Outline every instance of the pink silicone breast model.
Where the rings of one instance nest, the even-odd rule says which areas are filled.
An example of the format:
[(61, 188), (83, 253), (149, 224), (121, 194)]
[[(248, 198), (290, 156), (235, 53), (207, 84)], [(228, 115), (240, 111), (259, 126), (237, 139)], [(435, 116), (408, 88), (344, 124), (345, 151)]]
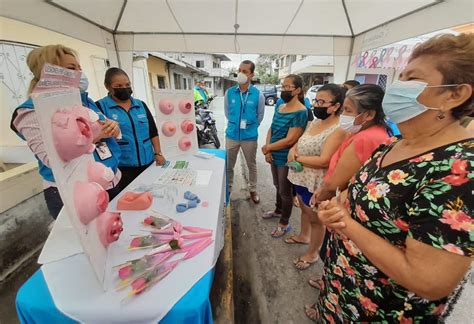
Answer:
[(117, 205), (117, 209), (122, 210), (143, 210), (147, 209), (151, 206), (153, 199), (153, 195), (149, 192), (126, 192), (118, 201)]
[(97, 183), (93, 182), (83, 182), (79, 181), (75, 183), (74, 190), (74, 202), (77, 213), (81, 222), (85, 225), (89, 223), (95, 218), (106, 210), (109, 202), (109, 196), (107, 192)]
[(93, 161), (88, 161), (88, 169), (87, 169), (89, 181), (98, 183), (103, 189), (107, 189), (113, 181), (114, 177), (114, 173), (112, 169), (108, 167), (101, 163)]
[(190, 149), (192, 145), (192, 143), (190, 139), (186, 137), (184, 137), (180, 139), (178, 144), (179, 148), (183, 151), (186, 151)]
[(174, 109), (174, 105), (173, 104), (170, 100), (166, 99), (162, 99), (159, 103), (159, 108), (161, 112), (167, 115), (171, 114), (172, 113)]
[(187, 134), (191, 133), (194, 129), (194, 123), (192, 121), (188, 120), (184, 120), (181, 124), (181, 130), (186, 134)]
[(53, 142), (60, 158), (65, 162), (67, 162), (86, 153), (92, 153), (96, 147), (92, 144), (93, 140), (93, 132), (91, 126), (90, 119), (84, 116), (81, 110), (77, 109), (74, 109), (70, 111), (57, 111), (52, 118), (52, 132)]
[(120, 235), (123, 230), (123, 223), (121, 218), (121, 214), (117, 212), (104, 212), (98, 216), (96, 224), (99, 238), (104, 247), (108, 247), (109, 244), (117, 241)]
[(165, 136), (169, 137), (173, 136), (176, 132), (176, 128), (177, 130), (175, 123), (171, 121), (166, 121), (162, 126), (162, 131)]
[(181, 100), (179, 103), (179, 108), (181, 112), (185, 114), (189, 113), (192, 109), (193, 107), (193, 103), (191, 101), (187, 100)]

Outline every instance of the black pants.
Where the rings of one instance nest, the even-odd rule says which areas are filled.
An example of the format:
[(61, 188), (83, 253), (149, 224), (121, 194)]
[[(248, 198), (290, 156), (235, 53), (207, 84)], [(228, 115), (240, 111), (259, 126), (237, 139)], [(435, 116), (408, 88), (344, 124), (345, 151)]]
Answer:
[(118, 185), (122, 190), (126, 187), (137, 177), (153, 163), (153, 162), (149, 164), (144, 166), (136, 167), (119, 167), (120, 170), (122, 174), (122, 177)]
[(275, 186), (276, 190), (276, 196), (275, 213), (281, 213), (280, 224), (287, 225), (289, 221), (291, 214), (293, 205), (292, 190), (293, 186), (287, 177), (288, 175), (288, 167), (277, 167), (272, 164), (271, 169), (273, 178), (273, 182)]
[[(63, 202), (60, 195), (57, 187), (49, 187), (43, 191), (44, 196), (48, 210), (53, 219), (57, 219), (57, 217), (63, 206)], [(111, 200), (122, 190), (118, 185), (108, 190), (107, 191), (109, 195), (109, 199)]]

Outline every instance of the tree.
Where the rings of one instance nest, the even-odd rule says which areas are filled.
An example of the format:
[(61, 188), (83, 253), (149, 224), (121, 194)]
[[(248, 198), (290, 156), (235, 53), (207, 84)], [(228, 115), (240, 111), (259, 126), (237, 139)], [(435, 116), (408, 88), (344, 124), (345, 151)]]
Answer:
[(259, 78), (261, 83), (266, 84), (278, 84), (278, 74), (273, 69), (273, 63), (278, 57), (278, 55), (274, 54), (271, 55), (260, 55), (256, 62), (256, 68), (255, 75)]

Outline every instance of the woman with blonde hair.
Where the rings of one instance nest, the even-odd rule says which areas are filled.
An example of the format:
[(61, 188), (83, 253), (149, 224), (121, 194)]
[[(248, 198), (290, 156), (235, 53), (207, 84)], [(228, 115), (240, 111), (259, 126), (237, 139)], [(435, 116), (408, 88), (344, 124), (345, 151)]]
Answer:
[[(13, 131), (26, 142), (38, 161), (39, 167), (39, 172), (43, 179), (44, 189), (44, 195), (48, 209), (52, 217), (56, 219), (63, 205), (62, 201), (56, 186), (54, 176), (49, 164), (49, 159), (46, 153), (32, 99), (30, 98), (14, 110), (12, 117), (10, 126)], [(30, 83), (28, 92), (29, 96), (40, 79), (43, 68), (45, 64), (53, 64), (64, 68), (81, 72), (81, 67), (78, 61), (78, 55), (73, 49), (60, 45), (49, 45), (33, 49), (27, 57), (27, 64), (33, 74), (33, 78)], [(108, 191), (112, 199), (120, 191), (115, 186), (120, 179), (120, 173), (117, 168), (120, 155), (120, 149), (114, 138), (119, 135), (120, 129), (117, 123), (107, 119), (102, 122), (102, 132), (95, 142), (100, 144), (102, 148), (105, 145), (108, 149), (107, 155), (103, 155), (97, 150), (94, 151), (94, 158), (98, 161), (111, 168), (115, 172), (116, 176), (111, 187)], [(82, 71), (81, 79), (79, 87), (83, 106), (100, 113), (95, 104), (88, 96), (87, 90), (88, 82), (87, 78)]]

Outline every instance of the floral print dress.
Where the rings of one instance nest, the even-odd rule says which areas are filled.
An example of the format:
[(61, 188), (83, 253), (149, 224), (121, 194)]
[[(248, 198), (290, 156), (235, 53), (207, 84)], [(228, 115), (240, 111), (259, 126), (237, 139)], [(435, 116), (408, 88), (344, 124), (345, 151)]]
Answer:
[[(474, 202), (473, 196), (474, 184), (474, 139), (471, 138), (437, 148), (424, 154), (381, 167), (382, 160), (395, 143), (380, 147), (353, 178), (348, 189), (348, 207), (354, 220), (400, 249), (405, 249), (405, 239), (409, 237), (439, 249), (460, 255), (472, 257), (474, 253), (474, 224), (473, 220)], [(351, 240), (332, 231), (324, 267), (323, 285), (317, 307), (323, 322), (332, 323), (353, 322), (414, 323), (436, 323), (444, 311), (447, 301), (455, 299), (455, 295), (460, 293), (461, 289), (457, 289), (451, 296), (434, 301), (429, 301), (399, 285), (380, 271), (371, 263)]]

